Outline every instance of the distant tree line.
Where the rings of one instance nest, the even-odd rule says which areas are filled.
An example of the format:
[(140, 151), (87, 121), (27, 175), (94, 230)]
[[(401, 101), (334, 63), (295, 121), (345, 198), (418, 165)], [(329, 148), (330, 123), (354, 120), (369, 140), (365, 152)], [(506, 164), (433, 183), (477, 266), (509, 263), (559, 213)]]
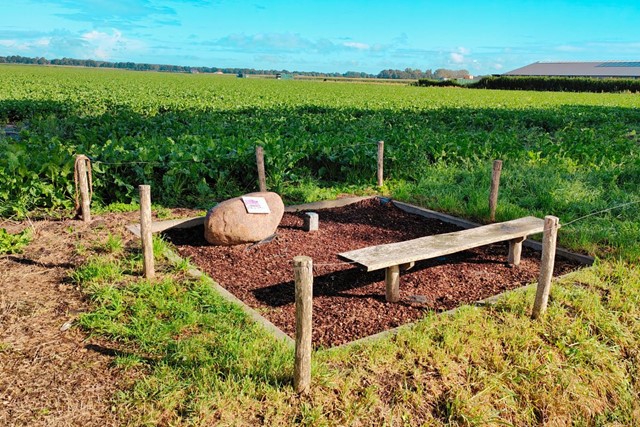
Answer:
[(424, 71), (417, 69), (407, 68), (403, 70), (388, 69), (375, 74), (353, 71), (348, 71), (344, 73), (329, 73), (301, 71), (273, 70), (246, 68), (195, 67), (174, 65), (122, 62), (99, 61), (90, 59), (81, 59), (65, 58), (49, 60), (43, 57), (25, 57), (17, 55), (11, 56), (0, 56), (0, 63), (8, 63), (42, 65), (74, 66), (98, 68), (112, 68), (139, 71), (149, 71), (183, 73), (217, 73), (221, 72), (226, 74), (259, 75), (294, 74), (302, 76), (319, 77), (373, 78), (386, 79), (425, 79), (438, 80), (464, 78), (470, 74), (467, 70), (460, 70), (438, 69), (434, 71), (428, 69)]
[(470, 74), (468, 70), (463, 70), (437, 69), (433, 71), (429, 69), (422, 71), (419, 69), (406, 68), (405, 70), (397, 70), (389, 69), (381, 71), (376, 77), (378, 78), (391, 79), (412, 79), (416, 80), (420, 79), (433, 80), (458, 79), (468, 78)]

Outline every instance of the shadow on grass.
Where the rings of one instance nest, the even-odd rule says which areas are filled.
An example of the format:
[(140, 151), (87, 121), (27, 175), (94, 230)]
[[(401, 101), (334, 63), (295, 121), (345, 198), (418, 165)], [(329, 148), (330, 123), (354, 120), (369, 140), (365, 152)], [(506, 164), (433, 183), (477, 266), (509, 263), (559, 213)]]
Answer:
[[(189, 359), (182, 356), (177, 349), (175, 342), (168, 344), (165, 354), (154, 357), (141, 354), (132, 350), (127, 351), (99, 344), (88, 344), (84, 346), (85, 349), (106, 356), (113, 358), (134, 358), (145, 364), (148, 368), (155, 368), (162, 364), (165, 364), (177, 370), (200, 370), (209, 368), (212, 374), (221, 379), (244, 378), (249, 378), (257, 382), (266, 383), (275, 387), (280, 387), (286, 385), (290, 385), (293, 381), (291, 375), (281, 372), (264, 372), (264, 369), (260, 370), (247, 369), (243, 363), (238, 364), (242, 369), (235, 366), (234, 362), (228, 363), (215, 363), (211, 359), (200, 361), (196, 359)], [(229, 360), (236, 360), (233, 357)]]

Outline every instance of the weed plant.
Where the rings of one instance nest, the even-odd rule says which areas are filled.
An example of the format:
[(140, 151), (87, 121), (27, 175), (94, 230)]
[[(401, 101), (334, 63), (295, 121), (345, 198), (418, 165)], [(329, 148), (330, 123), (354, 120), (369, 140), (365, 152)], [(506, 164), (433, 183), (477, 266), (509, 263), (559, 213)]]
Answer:
[(28, 228), (15, 234), (7, 232), (6, 228), (0, 228), (0, 254), (12, 254), (21, 253), (25, 247), (29, 244), (32, 238), (32, 231)]

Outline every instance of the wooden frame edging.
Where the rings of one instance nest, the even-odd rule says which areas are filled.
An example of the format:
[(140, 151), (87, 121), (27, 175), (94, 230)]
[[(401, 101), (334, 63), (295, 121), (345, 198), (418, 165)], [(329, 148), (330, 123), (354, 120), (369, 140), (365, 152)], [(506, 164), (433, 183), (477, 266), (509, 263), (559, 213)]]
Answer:
[[(353, 197), (289, 206), (285, 208), (285, 212), (297, 212), (307, 210), (315, 210), (341, 207), (368, 199), (375, 198), (388, 200), (403, 211), (427, 218), (437, 219), (465, 228), (474, 228), (482, 225), (446, 214), (398, 201), (378, 196), (366, 196), (364, 197)], [(190, 268), (187, 273), (191, 277), (205, 280), (226, 300), (237, 305), (251, 318), (261, 325), (277, 339), (286, 343), (289, 347), (294, 348), (295, 341), (283, 331), (205, 274), (196, 268)], [(328, 351), (368, 343), (389, 336), (393, 336), (404, 330), (414, 328), (420, 321), (405, 324), (343, 344), (321, 350)], [(191, 218), (152, 222), (152, 232), (157, 233), (172, 228), (188, 228), (203, 224), (205, 217)], [(590, 266), (594, 261), (593, 257), (574, 253), (562, 248), (557, 248), (556, 252), (558, 256)], [(537, 285), (532, 283), (472, 303), (472, 305), (481, 306), (494, 303), (507, 294), (513, 292), (521, 292)], [(175, 264), (182, 261), (181, 257), (173, 251), (167, 248), (163, 254), (171, 262)], [(527, 239), (522, 243), (524, 245), (540, 252), (542, 247), (541, 243)], [(140, 236), (140, 224), (133, 224), (125, 227), (136, 236)], [(460, 306), (453, 309), (438, 313), (438, 315), (445, 315), (454, 313), (464, 306)], [(565, 277), (571, 273), (554, 278), (556, 280)]]
[[(262, 316), (255, 310), (220, 285), (211, 278), (196, 268), (192, 267), (185, 273), (189, 276), (195, 279), (199, 279), (204, 280), (218, 292), (221, 297), (229, 302), (237, 305), (252, 319), (262, 326), (276, 338), (283, 341), (293, 349), (294, 344), (294, 340), (268, 320)], [(165, 248), (163, 255), (174, 265), (184, 260), (179, 255), (169, 248)], [(129, 226), (126, 228), (135, 235), (140, 236), (139, 224), (135, 224), (135, 226)]]
[[(423, 319), (409, 323), (371, 335), (363, 337), (347, 343), (325, 349), (322, 351), (330, 351), (347, 348), (356, 345), (362, 345), (388, 337), (392, 337), (404, 331), (415, 328)], [(496, 295), (491, 296), (487, 298), (462, 305), (449, 310), (437, 313), (438, 316), (445, 315), (451, 315), (466, 306), (482, 307), (495, 304), (506, 295), (517, 292), (525, 292), (529, 290), (535, 290), (537, 287), (537, 281), (517, 288), (508, 290)], [(566, 279), (577, 271), (572, 271), (560, 276), (552, 278), (555, 280)]]
[[(186, 273), (194, 279), (203, 279), (208, 283), (226, 300), (238, 306), (252, 319), (264, 327), (266, 331), (272, 334), (276, 339), (281, 340), (288, 346), (293, 348), (296, 341), (271, 322), (230, 292), (221, 286), (211, 278), (193, 266)], [(366, 197), (353, 197), (289, 206), (285, 208), (285, 212), (297, 212), (307, 210), (314, 210), (331, 208), (344, 206), (364, 200), (372, 198), (377, 196), (368, 196)], [(178, 219), (154, 222), (152, 224), (152, 233), (158, 233), (173, 228), (189, 228), (203, 224), (205, 217), (193, 217), (195, 218)], [(174, 265), (182, 261), (182, 258), (176, 253), (167, 247), (162, 254)], [(125, 227), (136, 236), (140, 237), (140, 224), (132, 224)]]
[[(293, 347), (295, 343), (294, 339), (289, 336), (271, 322), (230, 292), (221, 286), (211, 278), (196, 268), (192, 267), (187, 272), (188, 275), (196, 279), (200, 279), (205, 281), (227, 301), (237, 305), (253, 320), (264, 328), (268, 332), (272, 334), (279, 340), (281, 340), (290, 347)], [(176, 264), (182, 260), (180, 256), (168, 248), (164, 254), (170, 262)]]

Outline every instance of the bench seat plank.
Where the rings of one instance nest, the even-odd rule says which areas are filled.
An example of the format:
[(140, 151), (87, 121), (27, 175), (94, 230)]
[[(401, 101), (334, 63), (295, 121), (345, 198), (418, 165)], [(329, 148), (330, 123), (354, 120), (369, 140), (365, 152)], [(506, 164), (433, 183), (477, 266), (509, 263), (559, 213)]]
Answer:
[(455, 232), (428, 236), (400, 242), (367, 247), (337, 254), (340, 259), (358, 264), (368, 271), (373, 271), (389, 267), (442, 256), (494, 243), (516, 239), (543, 232), (544, 220), (531, 216), (509, 221), (487, 225)]

